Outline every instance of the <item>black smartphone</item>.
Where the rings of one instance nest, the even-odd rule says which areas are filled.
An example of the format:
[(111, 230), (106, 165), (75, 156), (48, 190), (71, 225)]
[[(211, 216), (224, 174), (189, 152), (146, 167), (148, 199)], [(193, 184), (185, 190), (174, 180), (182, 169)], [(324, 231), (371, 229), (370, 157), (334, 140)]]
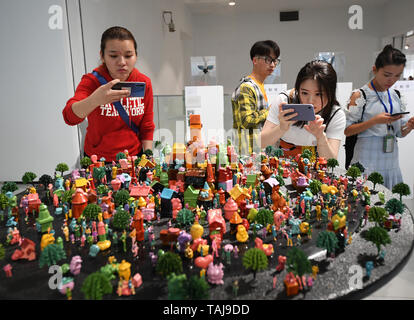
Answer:
[[(299, 114), (290, 120), (297, 121), (311, 121), (315, 120), (315, 117), (314, 108), (312, 104), (286, 104), (282, 106), (283, 111), (284, 110), (290, 109), (294, 109), (294, 113), (295, 113)], [(290, 113), (289, 113), (285, 115), (289, 115), (293, 113)]]
[(403, 115), (411, 113), (407, 111), (406, 112), (402, 112), (391, 114), (391, 116), (396, 116)]
[(145, 93), (145, 86), (146, 86), (145, 82), (118, 82), (110, 89), (115, 90), (129, 90), (130, 92), (130, 97), (144, 97)]

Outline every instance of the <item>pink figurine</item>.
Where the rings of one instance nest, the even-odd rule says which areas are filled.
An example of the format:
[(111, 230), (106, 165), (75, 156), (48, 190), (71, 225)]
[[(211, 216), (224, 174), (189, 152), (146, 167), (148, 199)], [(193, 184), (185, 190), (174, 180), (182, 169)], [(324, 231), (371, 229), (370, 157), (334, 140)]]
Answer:
[(80, 256), (78, 254), (77, 256), (73, 256), (73, 257), (70, 264), (70, 270), (73, 275), (78, 275), (80, 273), (82, 260)]
[(273, 277), (273, 289), (277, 288), (276, 287), (277, 281), (277, 277), (275, 274)]
[(6, 277), (12, 277), (12, 269), (13, 269), (11, 265), (12, 264), (8, 264), (4, 266), (3, 269), (6, 275)]
[(307, 286), (308, 288), (312, 288), (314, 280), (310, 275), (307, 279)]
[(224, 274), (223, 269), (223, 264), (221, 263), (218, 265), (214, 265), (212, 261), (208, 266), (207, 274), (208, 278), (208, 282), (212, 283), (213, 284), (224, 284), (223, 277)]
[(84, 247), (86, 239), (86, 238), (85, 234), (82, 234), (81, 239), (81, 245), (79, 246)]
[(98, 240), (98, 234), (96, 226), (96, 221), (93, 221), (92, 224), (92, 234), (94, 241), (95, 244)]
[(137, 258), (139, 248), (136, 242), (137, 241), (133, 241), (132, 247), (131, 250), (133, 254), (134, 259), (136, 256)]
[(10, 244), (14, 244), (18, 243), (20, 246), (21, 241), (22, 241), (19, 230), (15, 227), (14, 228), (12, 232), (12, 239), (10, 243)]

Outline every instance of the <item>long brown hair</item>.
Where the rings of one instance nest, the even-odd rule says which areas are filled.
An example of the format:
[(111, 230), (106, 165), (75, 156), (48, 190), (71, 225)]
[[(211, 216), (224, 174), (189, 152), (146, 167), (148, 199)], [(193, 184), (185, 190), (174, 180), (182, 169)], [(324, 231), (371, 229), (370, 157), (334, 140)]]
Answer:
[[(294, 99), (295, 103), (300, 103), (299, 94), (300, 87), (303, 82), (307, 80), (316, 80), (318, 84), (319, 92), (326, 92), (328, 100), (327, 105), (321, 109), (320, 114), (324, 120), (324, 124), (326, 124), (330, 117), (332, 110), (335, 105), (339, 105), (336, 96), (337, 75), (334, 69), (331, 64), (325, 61), (321, 60), (315, 60), (306, 64), (299, 72), (296, 79), (295, 86)], [(303, 121), (299, 121), (295, 123), (296, 126), (303, 127), (303, 125), (307, 123)], [(322, 96), (321, 94), (321, 102), (323, 106)]]

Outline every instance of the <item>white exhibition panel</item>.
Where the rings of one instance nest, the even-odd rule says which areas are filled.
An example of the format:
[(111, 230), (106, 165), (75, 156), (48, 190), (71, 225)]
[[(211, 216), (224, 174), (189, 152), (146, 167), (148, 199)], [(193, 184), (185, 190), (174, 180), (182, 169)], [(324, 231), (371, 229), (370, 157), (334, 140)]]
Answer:
[[(414, 193), (414, 179), (413, 160), (413, 156), (412, 149), (414, 145), (414, 132), (412, 132), (405, 137), (398, 140), (400, 166), (404, 182), (410, 187), (412, 193)], [(398, 90), (402, 93), (403, 98), (407, 103), (406, 109), (412, 114), (404, 116), (408, 118), (414, 116), (414, 81), (397, 81), (393, 88)], [(413, 194), (406, 198), (413, 199)]]
[[(352, 88), (353, 83), (351, 82), (338, 82), (337, 85), (336, 96), (339, 103), (341, 107), (345, 110), (347, 109), (347, 103), (351, 95), (353, 89)], [(340, 146), (340, 147), (337, 160), (338, 160), (340, 168), (345, 169), (345, 151), (344, 147), (345, 141), (345, 137), (344, 135)]]
[(223, 86), (185, 86), (185, 99), (186, 121), (186, 140), (190, 140), (189, 119), (189, 114), (198, 114), (201, 116), (202, 130), (202, 135), (205, 145), (213, 138), (219, 143), (225, 143), (226, 133), (224, 127), (224, 105)]

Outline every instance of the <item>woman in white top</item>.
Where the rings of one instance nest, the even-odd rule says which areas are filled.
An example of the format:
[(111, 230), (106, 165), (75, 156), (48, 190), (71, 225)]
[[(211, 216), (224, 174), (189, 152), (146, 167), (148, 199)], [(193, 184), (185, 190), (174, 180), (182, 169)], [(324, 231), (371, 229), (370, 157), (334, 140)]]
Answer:
[[(275, 102), (271, 106), (268, 116), (261, 133), (261, 146), (264, 148), (279, 142), (285, 156), (295, 156), (303, 152), (304, 149), (310, 149), (320, 157), (329, 158), (337, 158), (346, 123), (346, 119), (344, 111), (340, 108), (336, 96), (336, 91), (337, 75), (331, 64), (320, 60), (316, 60), (308, 63), (299, 71), (294, 88), (285, 93), (281, 93)], [(290, 120), (295, 117), (297, 113), (286, 115), (295, 111), (292, 109), (282, 110), (282, 106), (287, 103), (312, 104), (316, 115), (316, 120), (307, 122), (299, 121)]]
[(405, 55), (399, 50), (387, 45), (377, 57), (373, 68), (374, 78), (360, 89), (353, 91), (348, 105), (347, 120), (345, 135), (349, 136), (358, 135), (351, 164), (358, 162), (364, 166), (365, 170), (364, 174), (368, 175), (374, 171), (380, 173), (384, 179), (384, 185), (391, 190), (394, 185), (404, 181), (403, 180), (399, 164), (398, 138), (404, 137), (414, 129), (414, 118), (395, 114), (405, 111), (406, 103), (398, 91), (391, 89), (394, 84), (402, 76), (406, 61)]

